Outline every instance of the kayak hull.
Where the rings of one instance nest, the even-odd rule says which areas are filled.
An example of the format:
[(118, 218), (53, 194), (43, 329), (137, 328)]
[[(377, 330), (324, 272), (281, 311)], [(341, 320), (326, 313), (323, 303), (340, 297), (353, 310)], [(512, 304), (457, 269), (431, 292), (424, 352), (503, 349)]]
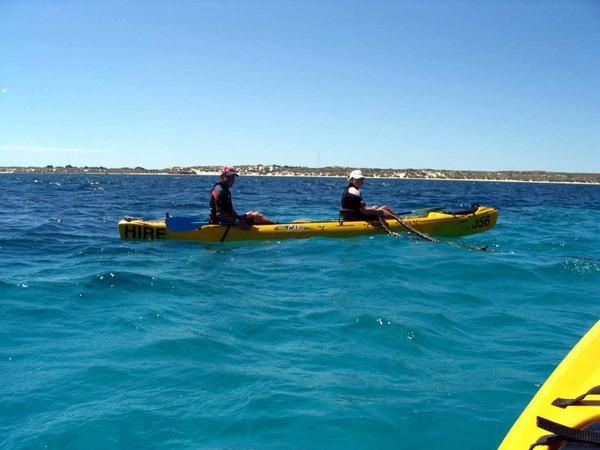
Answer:
[[(499, 450), (526, 450), (541, 437), (552, 433), (537, 427), (537, 416), (541, 417), (572, 428), (581, 429), (589, 424), (600, 420), (600, 405), (598, 396), (590, 396), (586, 398), (586, 405), (575, 405), (562, 408), (552, 404), (557, 398), (573, 399), (586, 392), (591, 388), (600, 384), (600, 321), (598, 321), (574, 347), (544, 383), (516, 421), (500, 445)], [(541, 445), (535, 449), (554, 449), (559, 447)]]
[[(122, 219), (118, 225), (120, 237), (127, 240), (185, 240), (211, 242), (298, 239), (317, 237), (339, 238), (366, 235), (382, 234), (385, 232), (377, 222), (357, 221), (348, 222), (342, 221), (313, 221), (266, 225), (256, 225), (246, 229), (236, 226), (205, 224), (189, 231), (174, 231), (168, 228), (164, 220)], [(480, 206), (475, 211), (463, 214), (439, 212), (429, 212), (425, 215), (405, 218), (404, 221), (419, 231), (438, 237), (460, 237), (487, 231), (495, 226), (498, 212), (495, 208)], [(405, 228), (394, 220), (388, 220), (391, 231), (406, 232)]]

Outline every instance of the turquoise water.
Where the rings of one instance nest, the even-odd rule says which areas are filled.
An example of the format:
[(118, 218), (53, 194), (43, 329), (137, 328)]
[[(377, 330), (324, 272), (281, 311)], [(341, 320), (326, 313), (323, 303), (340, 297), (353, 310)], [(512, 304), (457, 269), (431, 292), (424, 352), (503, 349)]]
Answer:
[[(493, 449), (551, 370), (599, 317), (600, 257), (600, 186), (390, 180), (368, 180), (364, 190), (367, 202), (388, 204), (402, 211), (427, 206), (458, 206), (476, 202), (500, 208), (499, 222), (495, 230), (461, 240), (472, 245), (489, 245), (495, 252), (485, 253), (387, 236), (216, 245), (175, 242), (120, 242), (116, 225), (121, 216), (205, 215), (211, 177), (0, 175), (0, 398), (0, 448), (98, 449), (113, 448), (346, 448)], [(335, 217), (344, 180), (339, 179), (242, 177), (234, 188), (234, 200), (239, 210), (258, 208), (276, 219)]]

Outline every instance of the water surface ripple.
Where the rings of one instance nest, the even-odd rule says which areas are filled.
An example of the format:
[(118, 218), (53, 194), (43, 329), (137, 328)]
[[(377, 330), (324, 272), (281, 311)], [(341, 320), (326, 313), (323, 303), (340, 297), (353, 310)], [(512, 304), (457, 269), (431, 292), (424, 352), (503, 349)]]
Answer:
[[(215, 245), (179, 242), (127, 242), (119, 240), (116, 223), (124, 215), (160, 217), (165, 213), (206, 216), (211, 177), (18, 175), (0, 175), (0, 398), (0, 448), (89, 448), (406, 448), (493, 449), (547, 375), (586, 330), (599, 318), (600, 256), (600, 186), (432, 181), (368, 180), (365, 186), (366, 201), (388, 204), (402, 211), (427, 206), (465, 206), (474, 201), (500, 208), (500, 220), (495, 230), (462, 240), (471, 245), (489, 245), (495, 252), (484, 253), (387, 236)], [(336, 217), (343, 179), (242, 177), (233, 190), (238, 210), (259, 209), (280, 222), (300, 217)]]

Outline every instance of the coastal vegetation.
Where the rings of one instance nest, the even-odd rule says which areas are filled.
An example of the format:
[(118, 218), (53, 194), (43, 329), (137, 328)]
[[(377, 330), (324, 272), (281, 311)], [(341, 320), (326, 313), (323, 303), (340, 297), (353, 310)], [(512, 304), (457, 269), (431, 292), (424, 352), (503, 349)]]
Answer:
[[(366, 176), (376, 178), (425, 179), (452, 180), (477, 180), (500, 181), (585, 183), (600, 183), (600, 173), (578, 173), (535, 171), (515, 171), (511, 170), (497, 171), (452, 170), (436, 169), (414, 169), (372, 168), (363, 170)], [(160, 169), (148, 169), (138, 166), (133, 168), (129, 167), (109, 168), (101, 166), (88, 166), (78, 167), (70, 165), (62, 166), (47, 165), (43, 167), (0, 167), (0, 173), (41, 173), (74, 174), (156, 174), (179, 175), (218, 175), (221, 166), (197, 166), (181, 167), (177, 166)], [(309, 167), (268, 164), (270, 165), (256, 164), (258, 165), (238, 165), (241, 175), (252, 176), (292, 176), (345, 177), (355, 167), (330, 166), (317, 168)]]

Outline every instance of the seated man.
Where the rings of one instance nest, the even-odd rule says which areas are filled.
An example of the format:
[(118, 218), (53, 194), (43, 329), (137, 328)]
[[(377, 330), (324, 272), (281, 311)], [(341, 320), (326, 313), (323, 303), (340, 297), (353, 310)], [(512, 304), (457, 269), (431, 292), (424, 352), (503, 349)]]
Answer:
[(341, 204), (342, 209), (341, 212), (343, 220), (348, 221), (353, 221), (376, 220), (380, 214), (389, 219), (394, 212), (387, 206), (376, 206), (367, 207), (363, 199), (360, 190), (364, 182), (365, 178), (360, 170), (355, 170), (350, 173), (348, 180), (348, 184), (342, 195)]
[(209, 222), (213, 224), (232, 225), (239, 225), (246, 228), (252, 225), (269, 224), (274, 224), (269, 219), (259, 212), (255, 211), (249, 211), (242, 215), (237, 214), (233, 207), (232, 202), (230, 189), (233, 185), (238, 174), (237, 170), (233, 167), (229, 166), (224, 166), (220, 175), (220, 181), (213, 186), (210, 195), (210, 215)]

